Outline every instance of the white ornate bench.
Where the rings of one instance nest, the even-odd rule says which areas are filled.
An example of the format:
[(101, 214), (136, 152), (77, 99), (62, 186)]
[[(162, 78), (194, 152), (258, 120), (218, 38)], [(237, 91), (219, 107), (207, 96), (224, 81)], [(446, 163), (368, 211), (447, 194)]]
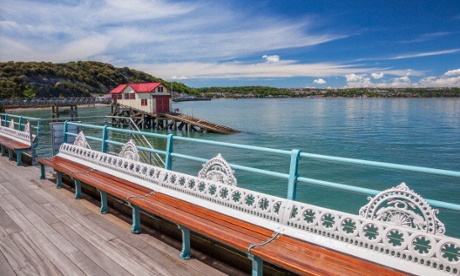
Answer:
[(183, 233), (183, 248), (181, 254), (183, 258), (190, 258), (190, 230), (194, 231), (245, 252), (253, 262), (253, 274), (262, 274), (262, 261), (266, 261), (300, 274), (316, 273), (323, 274), (365, 275), (390, 274), (398, 275), (402, 272), (424, 275), (450, 274), (455, 275), (460, 273), (460, 240), (444, 236), (445, 227), (436, 217), (437, 211), (431, 208), (424, 199), (412, 191), (403, 183), (395, 188), (389, 189), (370, 199), (369, 203), (360, 210), (359, 215), (354, 215), (265, 194), (238, 187), (230, 167), (220, 155), (204, 165), (199, 177), (168, 170), (139, 162), (136, 145), (130, 140), (122, 149), (119, 157), (90, 149), (81, 132), (73, 144), (63, 144), (55, 157), (36, 159), (42, 166), (41, 179), (45, 177), (44, 166), (50, 166), (58, 171), (57, 187), (61, 186), (63, 173), (68, 175), (75, 180), (76, 198), (80, 196), (80, 184), (84, 182), (97, 188), (101, 194), (101, 212), (107, 212), (107, 193), (126, 200), (133, 210), (132, 231), (137, 234), (140, 230), (139, 208), (178, 224)]
[(30, 128), (30, 123), (28, 122), (25, 126), (24, 130), (22, 131), (14, 128), (15, 124), (12, 118), (8, 127), (0, 125), (0, 137), (1, 155), (5, 154), (6, 149), (8, 149), (9, 155), (9, 160), (13, 160), (13, 152), (15, 152), (17, 156), (17, 164), (18, 166), (22, 164), (22, 152), (32, 149), (36, 136), (31, 133)]

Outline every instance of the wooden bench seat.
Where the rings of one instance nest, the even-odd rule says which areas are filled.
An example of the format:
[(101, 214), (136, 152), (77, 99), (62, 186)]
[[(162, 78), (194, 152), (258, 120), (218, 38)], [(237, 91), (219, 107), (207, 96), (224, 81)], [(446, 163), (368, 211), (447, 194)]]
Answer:
[(13, 160), (13, 152), (16, 152), (17, 158), (17, 164), (18, 166), (22, 164), (22, 152), (31, 149), (31, 146), (26, 144), (7, 137), (1, 136), (0, 135), (0, 140), (1, 154), (4, 155), (7, 148), (8, 150), (9, 156), (9, 160)]
[[(101, 213), (107, 212), (106, 193), (125, 201), (133, 208), (133, 220), (132, 231), (137, 234), (140, 230), (139, 208), (140, 209), (174, 223), (182, 230), (183, 245), (181, 257), (186, 259), (190, 257), (190, 230), (243, 252), (248, 252), (251, 258), (259, 259), (276, 265), (298, 274), (307, 275), (405, 275), (405, 274), (383, 266), (330, 250), (281, 234), (277, 235), (271, 230), (250, 223), (170, 196), (150, 189), (127, 180), (119, 178), (111, 174), (75, 162), (58, 156), (47, 158), (38, 158), (37, 162), (42, 166), (42, 178), (44, 178), (44, 165), (53, 168), (57, 171), (57, 187), (61, 187), (63, 173), (75, 180), (75, 197), (80, 197), (81, 181), (96, 188), (101, 194)], [(254, 261), (252, 270), (261, 273), (263, 263)]]
[[(244, 252), (252, 245), (259, 245), (273, 238), (274, 232), (270, 230), (197, 206), (160, 193), (156, 193), (147, 198), (133, 198), (132, 202), (141, 208), (165, 219), (182, 225), (196, 232)], [(268, 262), (279, 266), (293, 272), (304, 275), (407, 275), (385, 267), (336, 252), (283, 235), (278, 235), (271, 242), (251, 249), (250, 253)]]

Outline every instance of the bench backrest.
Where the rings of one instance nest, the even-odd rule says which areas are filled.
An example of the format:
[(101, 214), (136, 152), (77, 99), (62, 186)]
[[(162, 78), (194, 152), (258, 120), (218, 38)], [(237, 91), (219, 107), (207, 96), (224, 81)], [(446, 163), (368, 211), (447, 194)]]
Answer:
[(416, 274), (459, 272), (460, 262), (458, 255), (460, 251), (460, 240), (444, 236), (444, 226), (436, 217), (437, 210), (431, 209), (425, 200), (408, 188), (404, 183), (394, 188), (388, 189), (370, 200), (369, 204), (362, 208), (358, 216), (266, 194), (238, 187), (235, 180), (229, 184), (212, 177), (207, 179), (169, 170), (140, 162), (135, 158), (137, 149), (131, 140), (122, 150), (123, 156), (117, 156), (92, 150), (84, 139), (77, 137), (77, 145), (63, 144), (58, 155), (68, 159), (108, 173), (168, 195), (272, 230), (276, 232), (375, 262), (381, 263), (405, 271)]
[(8, 127), (0, 125), (0, 135), (9, 138), (27, 145), (32, 146), (33, 143), (36, 138), (36, 135), (31, 134), (30, 127), (30, 122), (27, 123), (22, 131), (14, 128), (14, 120), (12, 119), (9, 123)]

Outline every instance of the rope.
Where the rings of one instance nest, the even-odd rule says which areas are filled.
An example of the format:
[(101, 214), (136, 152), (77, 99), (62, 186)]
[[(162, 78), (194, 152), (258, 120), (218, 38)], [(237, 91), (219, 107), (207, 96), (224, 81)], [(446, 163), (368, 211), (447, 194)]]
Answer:
[(128, 201), (132, 198), (146, 198), (154, 194), (156, 192), (154, 191), (151, 192), (145, 195), (141, 196), (129, 196), (126, 200), (129, 204), (130, 202)]
[(247, 252), (250, 254), (251, 249), (261, 246), (263, 246), (271, 242), (279, 236), (280, 232), (274, 232), (271, 238), (264, 242), (259, 244), (253, 244), (249, 246)]
[(94, 168), (86, 171), (75, 172), (71, 172), (70, 171), (69, 176), (75, 174), (87, 174), (96, 170)]

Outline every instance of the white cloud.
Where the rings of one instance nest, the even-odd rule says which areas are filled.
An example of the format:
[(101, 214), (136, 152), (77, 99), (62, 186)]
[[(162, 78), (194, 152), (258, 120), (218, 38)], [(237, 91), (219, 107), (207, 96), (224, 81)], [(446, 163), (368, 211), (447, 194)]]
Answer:
[(420, 80), (420, 86), (427, 87), (460, 87), (460, 69), (456, 69), (454, 70), (450, 70), (445, 73), (441, 76), (439, 77), (431, 76), (424, 78)]
[(371, 74), (372, 78), (376, 79), (380, 79), (383, 78), (384, 74), (385, 73), (373, 73)]
[(326, 82), (324, 79), (320, 78), (319, 79), (315, 79), (314, 82), (314, 83), (319, 84), (325, 84)]
[(454, 34), (450, 32), (437, 32), (435, 33), (431, 33), (423, 34), (411, 40), (400, 41), (402, 42), (400, 43), (413, 43), (422, 42), (445, 36), (452, 35)]
[(280, 61), (280, 57), (277, 55), (273, 55), (269, 56), (267, 55), (263, 55), (262, 58), (264, 58), (267, 62), (271, 63), (275, 63)]
[[(326, 76), (335, 76), (352, 75), (357, 73), (362, 74), (369, 74), (375, 71), (375, 68), (368, 69), (351, 67), (333, 63), (302, 64), (291, 61), (285, 61), (283, 60), (276, 63), (261, 62), (257, 63), (227, 62), (220, 63), (218, 62), (192, 62), (150, 63), (140, 63), (127, 65), (128, 67), (144, 71), (161, 78), (168, 79), (172, 76), (177, 75), (185, 76), (189, 79), (225, 79), (248, 78), (279, 78), (306, 77), (323, 78)], [(399, 75), (403, 72), (395, 71), (391, 75)]]
[(448, 71), (443, 75), (448, 76), (455, 76), (460, 75), (460, 69), (456, 69), (454, 70), (450, 70)]
[[(262, 52), (297, 47), (307, 47), (342, 38), (345, 36), (326, 33), (312, 33), (312, 21), (307, 18), (300, 21), (261, 15), (248, 17), (248, 12), (229, 9), (227, 4), (213, 1), (195, 1), (173, 2), (162, 0), (135, 0), (131, 1), (119, 0), (91, 1), (87, 0), (52, 3), (38, 2), (30, 0), (4, 0), (2, 4), (2, 18), (0, 22), (2, 36), (26, 47), (33, 45), (37, 50), (35, 56), (14, 48), (2, 47), (1, 61), (10, 55), (25, 56), (17, 61), (35, 60), (39, 57), (46, 60), (63, 62), (76, 59), (86, 59), (101, 55), (106, 56), (124, 66), (131, 63), (187, 62), (191, 61), (210, 62), (221, 60), (232, 60), (241, 56), (248, 56)], [(81, 42), (89, 37), (104, 37), (102, 47), (98, 46), (87, 54), (80, 50)], [(278, 62), (276, 56), (268, 56), (270, 62)], [(54, 53), (61, 53), (58, 58)], [(46, 49), (43, 53), (39, 49)]]
[(367, 87), (371, 87), (372, 85), (372, 83), (370, 77), (366, 74), (356, 74), (355, 73), (351, 74), (345, 75), (347, 82), (347, 83), (346, 87), (353, 88)]
[(345, 76), (348, 83), (349, 82), (355, 82), (360, 81), (363, 77), (363, 75), (361, 75), (361, 76), (354, 73), (350, 74), (349, 74)]
[(382, 80), (379, 82), (372, 82), (370, 78), (365, 74), (349, 74), (345, 76), (347, 83), (344, 88), (372, 87), (404, 88), (409, 87), (460, 87), (460, 69), (456, 69), (454, 70), (450, 70), (440, 76), (431, 76), (423, 78), (417, 81), (410, 78), (414, 75), (414, 71), (410, 70), (406, 72), (404, 76), (397, 77), (391, 78), (387, 80)]
[(391, 60), (404, 59), (421, 57), (432, 56), (450, 54), (460, 52), (460, 48), (456, 48), (458, 49), (453, 49), (437, 51), (425, 52), (420, 53), (410, 54), (401, 55), (389, 58)]

